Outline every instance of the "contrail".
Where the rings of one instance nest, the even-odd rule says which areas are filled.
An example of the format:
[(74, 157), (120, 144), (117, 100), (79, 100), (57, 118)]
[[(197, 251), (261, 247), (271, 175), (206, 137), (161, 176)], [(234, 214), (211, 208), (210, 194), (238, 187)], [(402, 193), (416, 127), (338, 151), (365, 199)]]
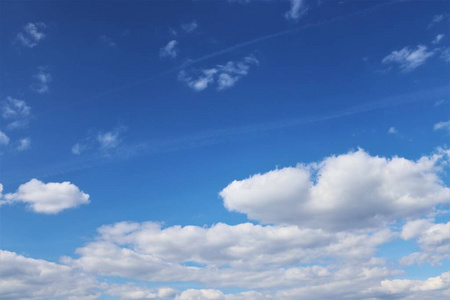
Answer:
[[(128, 89), (154, 80), (159, 78), (182, 70), (213, 58), (221, 56), (239, 49), (243, 48), (265, 41), (286, 35), (293, 34), (305, 29), (318, 27), (336, 22), (345, 20), (351, 17), (365, 14), (391, 5), (401, 1), (396, 0), (391, 2), (383, 3), (378, 4), (363, 10), (341, 16), (339, 16), (326, 20), (297, 26), (297, 27), (265, 35), (239, 43), (221, 50), (217, 51), (189, 61), (160, 73), (147, 78), (120, 86), (97, 94), (84, 99), (68, 103), (64, 106), (73, 106), (79, 104)], [(44, 113), (48, 113), (57, 109), (55, 106), (54, 108), (47, 111)]]
[(4, 172), (2, 178), (9, 177), (7, 182), (2, 183), (21, 183), (32, 178), (45, 178), (99, 166), (115, 161), (122, 160), (131, 159), (137, 156), (148, 155), (154, 155), (183, 150), (197, 148), (229, 142), (255, 134), (262, 134), (286, 128), (318, 123), (348, 117), (359, 114), (408, 104), (416, 102), (422, 102), (435, 101), (444, 98), (448, 98), (450, 93), (448, 86), (445, 86), (437, 88), (419, 91), (402, 95), (384, 98), (380, 100), (368, 102), (329, 113), (284, 120), (256, 124), (238, 127), (227, 128), (218, 130), (211, 130), (164, 140), (149, 140), (131, 145), (123, 145), (117, 148), (108, 158), (95, 153), (72, 162), (66, 162), (52, 166), (47, 166), (46, 170), (41, 169), (37, 172), (33, 172), (26, 177), (21, 174), (11, 174), (8, 177)]

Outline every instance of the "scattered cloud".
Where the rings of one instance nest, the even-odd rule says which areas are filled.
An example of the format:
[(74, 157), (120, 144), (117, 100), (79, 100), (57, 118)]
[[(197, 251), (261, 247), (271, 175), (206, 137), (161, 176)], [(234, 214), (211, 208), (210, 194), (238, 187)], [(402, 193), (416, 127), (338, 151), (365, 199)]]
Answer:
[(434, 123), (433, 129), (436, 130), (445, 130), (449, 132), (450, 132), (450, 119), (449, 121), (445, 121), (439, 122), (435, 124)]
[(18, 144), (16, 148), (17, 151), (24, 151), (30, 148), (31, 144), (31, 139), (29, 138), (23, 138), (18, 141)]
[(188, 23), (184, 23), (181, 25), (181, 29), (185, 32), (187, 33), (191, 33), (195, 31), (198, 27), (198, 23), (194, 20)]
[(416, 162), (397, 157), (390, 158), (374, 157), (361, 150), (337, 156), (328, 157), (316, 164), (302, 165), (274, 170), (264, 174), (256, 174), (244, 180), (234, 181), (219, 193), (227, 210), (246, 214), (248, 218), (266, 223), (286, 224), (338, 230), (355, 228), (359, 229), (381, 225), (395, 220), (416, 217), (431, 211), (438, 203), (450, 203), (450, 189), (446, 187), (439, 177), (439, 171), (448, 159), (448, 154), (444, 151), (429, 157), (423, 157)]
[(417, 242), (422, 252), (415, 252), (401, 258), (399, 262), (403, 265), (407, 265), (428, 263), (431, 265), (438, 265), (444, 259), (450, 258), (450, 222), (446, 223), (434, 223), (433, 220), (427, 219), (418, 219), (420, 220), (408, 221), (403, 227), (401, 234), (403, 240), (417, 239)]
[(290, 5), (291, 7), (289, 11), (285, 13), (285, 18), (289, 20), (297, 21), (298, 20), (306, 13), (307, 9), (306, 5), (304, 0), (290, 0)]
[(439, 44), (445, 36), (444, 34), (439, 34), (433, 39), (432, 44)]
[(428, 29), (435, 25), (436, 24), (441, 22), (448, 17), (448, 14), (440, 14), (433, 16), (433, 17), (428, 26)]
[(99, 288), (101, 285), (96, 279), (89, 275), (74, 270), (67, 266), (38, 259), (28, 258), (13, 252), (0, 250), (0, 276), (2, 279), (0, 282), (0, 298), (4, 300), (23, 299), (34, 299), (39, 300), (61, 298), (68, 299), (91, 300), (96, 299), (99, 295)]
[(71, 150), (72, 150), (72, 153), (78, 155), (82, 153), (86, 147), (86, 146), (79, 143), (78, 143), (74, 145)]
[(118, 130), (113, 130), (115, 131), (110, 131), (103, 133), (99, 133), (97, 136), (97, 140), (100, 146), (100, 148), (105, 150), (114, 148), (118, 146), (120, 142), (120, 137), (119, 139), (120, 131)]
[(9, 144), (10, 138), (2, 131), (0, 131), (0, 145), (5, 145)]
[(434, 103), (434, 106), (439, 106), (443, 104), (444, 102), (445, 104), (445, 100), (443, 99), (441, 99), (439, 100)]
[(69, 182), (56, 183), (56, 182), (44, 183), (36, 179), (33, 179), (28, 182), (19, 186), (16, 192), (3, 195), (0, 204), (4, 204), (25, 203), (29, 209), (37, 213), (50, 214), (56, 214), (66, 209), (77, 207), (80, 205), (90, 203), (89, 195), (83, 192), (75, 185)]
[(163, 58), (169, 57), (170, 58), (174, 58), (178, 56), (179, 50), (178, 51), (177, 46), (178, 42), (175, 40), (171, 40), (168, 44), (160, 49), (160, 57)]
[(113, 48), (117, 46), (117, 45), (111, 37), (105, 35), (101, 35), (100, 38), (100, 42), (109, 47)]
[(398, 64), (401, 70), (405, 72), (408, 72), (413, 70), (425, 63), (427, 59), (434, 55), (435, 51), (428, 51), (427, 47), (423, 45), (418, 45), (416, 49), (405, 47), (400, 50), (393, 51), (392, 53), (385, 57), (382, 61), (385, 64)]
[(34, 23), (29, 23), (23, 27), (23, 31), (19, 32), (16, 37), (16, 41), (24, 47), (33, 48), (38, 45), (38, 43), (46, 37), (46, 36), (43, 31), (43, 30), (47, 28), (46, 24), (41, 22), (38, 22)]
[(48, 71), (48, 67), (42, 66), (41, 65), (38, 69), (38, 73), (33, 76), (34, 82), (31, 87), (34, 91), (41, 94), (49, 92), (49, 84), (52, 80), (52, 76), (51, 75)]
[(215, 85), (218, 90), (223, 90), (234, 86), (242, 77), (247, 76), (251, 66), (260, 64), (254, 55), (249, 55), (238, 61), (230, 61), (223, 65), (218, 65), (210, 69), (192, 70), (188, 72), (184, 70), (180, 71), (178, 76), (179, 80), (183, 82), (196, 91), (203, 91), (211, 85)]
[(122, 134), (127, 128), (123, 126), (119, 126), (109, 131), (90, 131), (87, 136), (87, 137), (73, 145), (71, 149), (71, 152), (76, 155), (80, 155), (84, 152), (93, 152), (103, 156), (108, 156), (118, 149), (122, 142)]
[(9, 129), (13, 129), (25, 127), (28, 125), (31, 115), (31, 108), (27, 105), (25, 101), (16, 99), (11, 97), (7, 97), (5, 101), (2, 104), (2, 115), (3, 119), (7, 121), (6, 127)]
[(444, 60), (446, 62), (450, 62), (450, 48), (446, 48), (442, 50), (440, 58)]
[(388, 129), (388, 133), (391, 134), (398, 134), (399, 132), (395, 127), (391, 127)]
[(114, 284), (108, 287), (105, 293), (114, 297), (118, 297), (122, 300), (131, 300), (135, 299), (139, 300), (148, 299), (166, 299), (175, 297), (176, 293), (175, 289), (169, 287), (153, 288), (148, 288), (144, 286), (139, 286), (133, 283), (129, 283), (125, 284)]

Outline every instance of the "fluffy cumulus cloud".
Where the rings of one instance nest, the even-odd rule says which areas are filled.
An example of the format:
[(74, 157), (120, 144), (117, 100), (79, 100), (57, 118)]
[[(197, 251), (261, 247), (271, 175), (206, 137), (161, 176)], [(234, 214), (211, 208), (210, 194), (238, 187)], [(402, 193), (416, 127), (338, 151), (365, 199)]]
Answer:
[(4, 300), (23, 299), (30, 299), (39, 300), (59, 298), (64, 299), (72, 299), (87, 300), (96, 299), (99, 295), (98, 289), (100, 285), (94, 277), (82, 273), (67, 266), (50, 262), (44, 260), (28, 258), (9, 251), (4, 251), (0, 250), (0, 298)]
[(27, 105), (25, 101), (9, 97), (8, 96), (4, 102), (3, 100), (1, 109), (2, 117), (5, 120), (7, 129), (15, 129), (25, 127), (27, 126), (31, 117), (31, 108)]
[[(440, 206), (449, 203), (450, 191), (440, 178), (448, 161), (448, 150), (442, 150), (414, 161), (398, 157), (388, 158), (372, 156), (362, 150), (328, 157), (319, 162), (278, 169), (231, 183), (220, 192), (226, 208), (245, 213), (251, 218), (267, 224), (244, 223), (233, 225), (218, 223), (208, 226), (166, 226), (155, 222), (122, 222), (101, 226), (96, 236), (77, 249), (74, 256), (62, 256), (59, 264), (26, 258), (7, 251), (7, 257), (60, 270), (61, 276), (45, 289), (41, 282), (53, 273), (47, 272), (31, 283), (36, 284), (33, 296), (37, 299), (55, 298), (80, 299), (105, 295), (122, 299), (158, 299), (197, 300), (206, 299), (241, 300), (282, 299), (444, 299), (450, 295), (449, 272), (420, 280), (396, 279), (399, 275), (405, 276), (402, 266), (418, 263), (438, 264), (450, 258), (449, 223), (437, 223), (431, 215), (446, 213)], [(409, 240), (417, 244), (420, 251), (401, 258), (399, 264), (394, 264), (377, 255), (379, 247), (397, 239)], [(32, 298), (23, 274), (37, 274), (30, 271), (8, 271), (8, 298)], [(47, 185), (34, 181), (39, 188), (25, 189), (21, 186), (14, 196), (4, 195), (7, 199), (23, 197), (18, 194), (29, 194), (28, 202), (38, 199), (49, 199)], [(84, 193), (74, 187), (76, 196)], [(9, 266), (21, 266), (16, 261)], [(65, 277), (72, 279), (66, 285)]]
[(52, 80), (52, 75), (48, 72), (48, 68), (44, 66), (40, 66), (37, 73), (33, 76), (34, 81), (31, 87), (34, 91), (40, 94), (47, 93), (49, 92), (49, 85)]
[(129, 300), (160, 299), (166, 299), (173, 298), (176, 294), (176, 290), (172, 288), (167, 287), (155, 288), (150, 288), (143, 286), (139, 286), (135, 284), (131, 283), (125, 284), (114, 284), (108, 287), (105, 293), (111, 296), (119, 298), (123, 300)]
[(405, 72), (411, 71), (424, 64), (429, 58), (435, 54), (434, 50), (429, 50), (425, 45), (419, 45), (415, 48), (405, 47), (399, 50), (396, 50), (391, 53), (382, 59), (383, 64), (395, 64), (399, 65), (400, 69)]
[(83, 192), (75, 185), (69, 182), (56, 183), (56, 182), (44, 183), (36, 179), (33, 179), (28, 182), (19, 186), (16, 192), (3, 195), (0, 204), (24, 203), (33, 211), (37, 213), (50, 214), (57, 214), (63, 210), (76, 207), (82, 204), (87, 204), (90, 202), (89, 195)]
[(404, 240), (416, 239), (421, 251), (412, 253), (400, 259), (400, 263), (406, 265), (428, 263), (432, 265), (438, 265), (442, 260), (450, 258), (450, 222), (446, 223), (440, 223), (436, 224), (428, 219), (421, 219), (407, 222), (402, 229), (401, 236)]
[(251, 66), (257, 66), (259, 62), (254, 55), (249, 55), (238, 61), (230, 61), (223, 65), (218, 65), (212, 68), (199, 70), (194, 70), (188, 71), (184, 70), (180, 71), (178, 78), (195, 91), (201, 91), (206, 89), (210, 86), (216, 86), (217, 90), (222, 90), (227, 89), (235, 85), (240, 79), (248, 74)]
[(37, 23), (29, 23), (24, 26), (22, 31), (17, 34), (16, 38), (16, 42), (25, 47), (29, 48), (33, 48), (38, 45), (38, 43), (46, 37), (44, 33), (44, 31), (47, 27), (45, 23), (39, 22), (35, 22)]
[(175, 40), (171, 40), (168, 44), (160, 49), (160, 57), (163, 58), (169, 57), (170, 58), (174, 58), (178, 56), (179, 51), (177, 48), (178, 42)]
[(442, 165), (448, 163), (448, 153), (444, 151), (435, 155), (422, 157), (417, 162), (398, 157), (388, 158), (372, 156), (362, 150), (336, 156), (331, 156), (316, 164), (302, 165), (274, 170), (264, 174), (257, 174), (247, 179), (233, 182), (220, 192), (227, 210), (245, 213), (251, 219), (266, 223), (289, 224), (319, 228), (336, 229), (367, 228), (400, 219), (417, 216), (430, 211), (439, 203), (450, 203), (450, 190), (440, 178), (439, 173), (442, 169)]

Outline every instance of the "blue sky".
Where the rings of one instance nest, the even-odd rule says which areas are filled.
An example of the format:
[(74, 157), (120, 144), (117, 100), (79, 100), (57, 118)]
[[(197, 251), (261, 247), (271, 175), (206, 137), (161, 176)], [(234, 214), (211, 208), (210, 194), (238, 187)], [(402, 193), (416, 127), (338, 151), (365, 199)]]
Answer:
[(5, 299), (308, 299), (348, 298), (353, 299), (435, 299), (450, 296), (449, 150), (450, 118), (449, 68), (450, 58), (450, 7), (447, 1), (362, 1), (276, 0), (184, 1), (1, 1), (0, 6), (0, 102), (1, 216), (0, 295)]

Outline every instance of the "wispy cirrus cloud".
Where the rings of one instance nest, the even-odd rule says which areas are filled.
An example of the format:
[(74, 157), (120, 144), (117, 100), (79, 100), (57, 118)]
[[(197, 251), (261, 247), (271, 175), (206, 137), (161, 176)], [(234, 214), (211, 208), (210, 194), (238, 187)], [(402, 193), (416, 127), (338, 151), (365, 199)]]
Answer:
[(28, 150), (31, 146), (31, 140), (28, 136), (27, 138), (22, 138), (18, 141), (16, 149), (18, 151), (23, 151)]
[(31, 22), (29, 23), (23, 27), (23, 31), (19, 32), (16, 37), (15, 41), (21, 45), (28, 48), (33, 48), (38, 45), (38, 43), (46, 37), (44, 31), (47, 27), (48, 26), (44, 23), (42, 22), (38, 22), (32, 23)]
[(197, 21), (193, 20), (193, 21), (186, 23), (181, 24), (181, 29), (186, 33), (192, 33), (197, 29), (199, 25), (198, 25)]
[(298, 21), (301, 17), (305, 15), (307, 11), (307, 7), (305, 3), (305, 0), (290, 0), (290, 6), (291, 6), (290, 10), (285, 13), (285, 18), (292, 21)]
[(448, 121), (442, 121), (435, 124), (434, 124), (433, 128), (435, 131), (438, 130), (444, 130), (449, 132), (450, 134), (450, 120)]
[(402, 71), (407, 72), (411, 71), (424, 64), (429, 58), (435, 54), (435, 51), (431, 50), (428, 50), (428, 47), (423, 45), (419, 45), (415, 48), (405, 47), (399, 50), (395, 50), (387, 56), (383, 58), (382, 63), (387, 65), (394, 64), (399, 66)]
[(119, 126), (111, 130), (107, 131), (89, 132), (87, 137), (81, 141), (73, 145), (71, 149), (71, 152), (76, 155), (79, 155), (87, 151), (93, 152), (99, 154), (103, 156), (109, 156), (113, 152), (121, 145), (122, 141), (122, 136), (127, 127)]
[(168, 44), (160, 49), (160, 57), (162, 58), (166, 58), (166, 57), (170, 58), (174, 58), (178, 56), (179, 51), (177, 48), (178, 42), (175, 40), (171, 40)]
[(195, 91), (201, 91), (207, 89), (210, 85), (215, 85), (218, 90), (225, 90), (235, 85), (240, 79), (248, 74), (251, 67), (259, 65), (259, 62), (254, 55), (249, 55), (238, 61), (230, 61), (223, 65), (217, 65), (213, 68), (187, 71), (183, 70), (179, 72), (178, 79), (183, 82)]
[(11, 129), (15, 129), (25, 127), (27, 126), (30, 120), (31, 116), (31, 108), (27, 105), (25, 101), (17, 99), (11, 97), (7, 97), (3, 102), (1, 107), (2, 117), (7, 123), (6, 128)]
[(0, 145), (8, 145), (10, 141), (10, 138), (2, 131), (0, 131)]
[(40, 94), (47, 93), (49, 92), (49, 85), (52, 80), (52, 76), (49, 72), (48, 67), (44, 66), (40, 66), (39, 68), (38, 66), (38, 72), (34, 75), (33, 76), (34, 81), (32, 85), (31, 86), (32, 90)]

